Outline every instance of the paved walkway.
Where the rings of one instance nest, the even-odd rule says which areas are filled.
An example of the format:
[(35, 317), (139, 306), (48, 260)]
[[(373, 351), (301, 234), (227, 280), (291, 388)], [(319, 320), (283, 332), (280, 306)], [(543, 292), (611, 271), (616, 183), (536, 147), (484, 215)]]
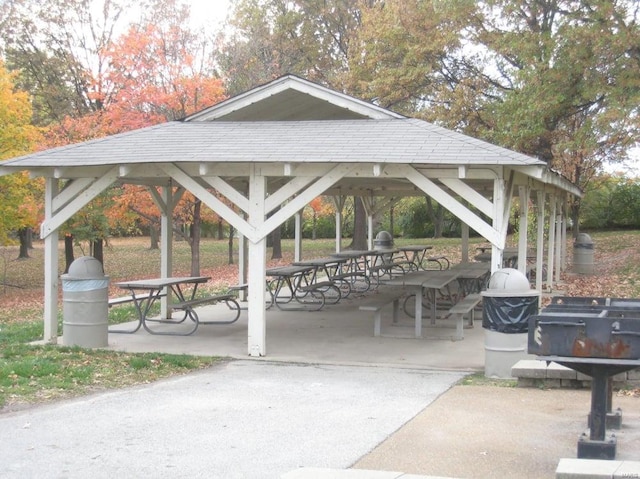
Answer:
[(273, 479), (302, 466), (343, 469), (350, 467), (418, 414), (462, 377), (463, 373), (373, 367), (327, 366), (274, 363), (258, 361), (231, 361), (205, 371), (152, 384), (24, 410), (0, 416), (0, 478), (88, 478), (101, 479), (151, 477), (156, 478)]

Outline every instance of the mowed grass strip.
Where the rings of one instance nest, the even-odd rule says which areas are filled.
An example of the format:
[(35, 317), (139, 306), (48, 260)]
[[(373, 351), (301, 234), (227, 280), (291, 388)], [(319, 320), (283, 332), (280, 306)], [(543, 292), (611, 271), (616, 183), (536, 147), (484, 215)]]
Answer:
[(111, 389), (152, 382), (162, 378), (186, 373), (211, 366), (220, 360), (220, 358), (150, 353), (127, 353), (48, 345), (34, 346), (23, 344), (12, 344), (3, 346), (0, 356), (0, 411), (7, 411), (30, 404), (78, 396), (101, 390)]

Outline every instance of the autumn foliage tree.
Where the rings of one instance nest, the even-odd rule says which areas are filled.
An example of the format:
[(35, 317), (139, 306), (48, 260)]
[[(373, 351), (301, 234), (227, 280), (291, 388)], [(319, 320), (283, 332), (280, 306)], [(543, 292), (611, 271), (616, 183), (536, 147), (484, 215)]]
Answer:
[[(38, 206), (42, 189), (36, 181), (30, 180), (26, 174), (18, 174), (7, 176), (0, 176), (0, 244), (8, 244), (11, 240), (10, 233), (17, 233), (21, 240), (20, 257), (28, 257), (28, 240), (27, 236), (29, 230), (37, 225), (41, 210)], [(31, 106), (26, 92), (17, 91), (14, 85), (15, 75), (7, 71), (2, 61), (0, 61), (0, 160), (28, 152), (33, 149), (39, 138), (39, 131), (31, 125)]]
[[(190, 11), (186, 2), (178, 0), (149, 0), (142, 3), (124, 0), (92, 0), (79, 2), (64, 0), (11, 0), (2, 6), (7, 15), (0, 26), (6, 32), (5, 51), (10, 54), (14, 65), (21, 69), (23, 83), (33, 88), (34, 96), (47, 112), (43, 121), (48, 127), (41, 147), (53, 147), (87, 140), (177, 119), (224, 99), (223, 85), (216, 75), (212, 58), (209, 53), (212, 46), (206, 35), (194, 32), (190, 25)], [(103, 221), (93, 222), (106, 228), (115, 223), (125, 228), (132, 226), (130, 214), (125, 214), (118, 220), (113, 213), (125, 211), (119, 209), (107, 213)], [(122, 15), (135, 7), (139, 9), (139, 21), (132, 23), (120, 36)], [(192, 196), (186, 194), (182, 200), (191, 205), (176, 208), (182, 211), (199, 212), (200, 207)], [(123, 194), (119, 188), (114, 200), (130, 199), (130, 205), (138, 204), (138, 198)], [(199, 224), (201, 218), (191, 218), (190, 224)], [(79, 228), (78, 233), (83, 236), (84, 228)], [(58, 77), (56, 72), (64, 72), (63, 76)], [(54, 89), (47, 90), (47, 83)]]

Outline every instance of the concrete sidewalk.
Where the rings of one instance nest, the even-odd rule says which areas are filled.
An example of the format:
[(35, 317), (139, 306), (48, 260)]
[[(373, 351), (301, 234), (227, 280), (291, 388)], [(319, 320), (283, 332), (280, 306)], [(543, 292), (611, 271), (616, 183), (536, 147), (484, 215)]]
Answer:
[[(353, 468), (395, 471), (425, 475), (464, 478), (554, 478), (560, 458), (577, 458), (577, 444), (579, 437), (587, 428), (587, 418), (591, 402), (589, 390), (514, 388), (491, 386), (458, 385), (441, 396), (411, 421), (355, 464)], [(614, 431), (617, 441), (617, 460), (640, 461), (640, 397), (613, 396), (614, 409), (621, 408), (623, 413), (622, 429)]]
[(272, 479), (303, 466), (326, 468), (347, 469), (402, 427), (462, 377), (461, 373), (375, 367), (332, 366), (273, 363), (261, 361), (230, 361), (204, 371), (143, 386), (103, 393), (0, 415), (0, 478), (84, 478), (101, 479), (151, 477), (155, 478)]

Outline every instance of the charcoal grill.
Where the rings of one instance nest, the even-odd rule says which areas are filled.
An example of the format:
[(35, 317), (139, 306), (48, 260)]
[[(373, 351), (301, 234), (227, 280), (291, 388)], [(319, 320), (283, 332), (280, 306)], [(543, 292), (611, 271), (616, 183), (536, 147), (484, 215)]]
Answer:
[[(556, 297), (539, 314), (529, 317), (528, 352), (548, 362), (553, 361), (591, 377), (591, 410), (589, 416), (589, 436), (583, 435), (578, 442), (578, 458), (601, 459), (615, 459), (616, 439), (614, 434), (607, 434), (607, 418), (612, 416), (611, 376), (640, 367), (640, 299), (588, 298)], [(621, 416), (621, 411), (615, 415)]]

